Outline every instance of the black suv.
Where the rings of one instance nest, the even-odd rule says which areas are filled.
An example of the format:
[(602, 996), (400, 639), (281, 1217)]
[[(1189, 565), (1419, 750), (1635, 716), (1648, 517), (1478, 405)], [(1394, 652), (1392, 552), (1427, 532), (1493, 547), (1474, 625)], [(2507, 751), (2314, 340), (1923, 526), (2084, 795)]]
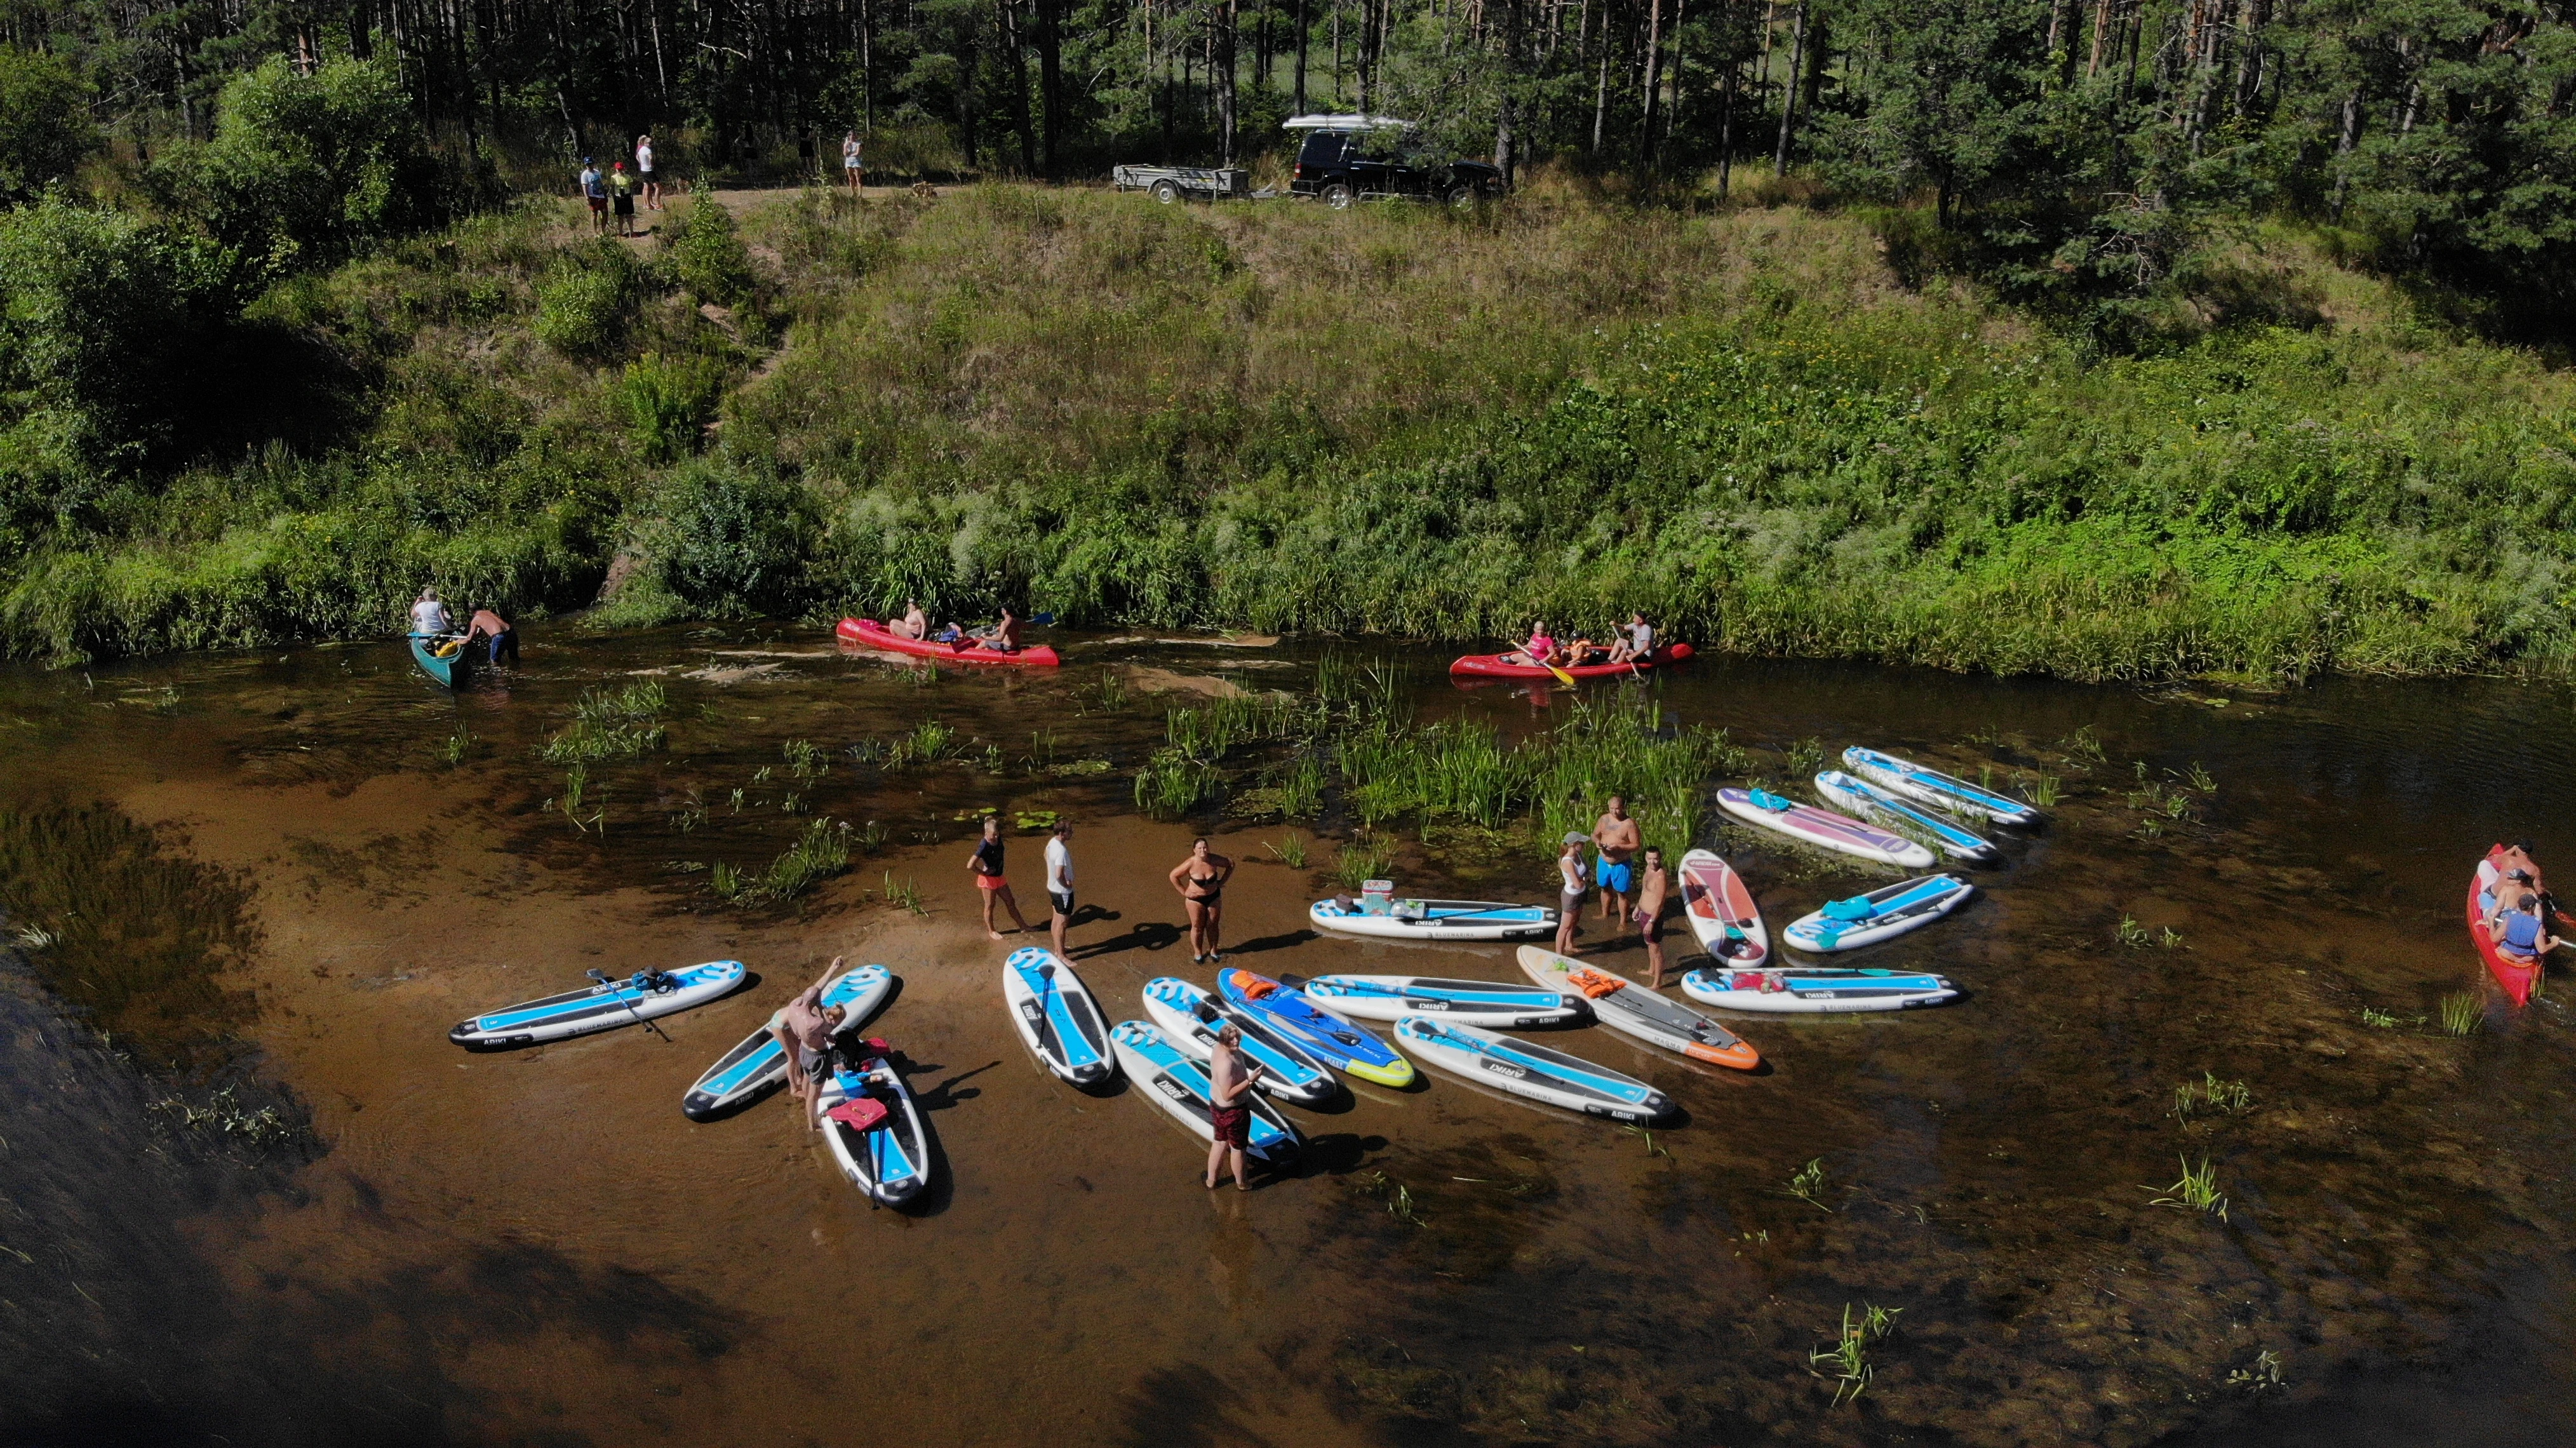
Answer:
[(1463, 206), (1500, 197), (1505, 189), (1501, 168), (1481, 161), (1458, 159), (1438, 162), (1410, 139), (1407, 126), (1382, 124), (1312, 124), (1301, 118), (1290, 122), (1288, 128), (1308, 130), (1291, 181), (1292, 194), (1316, 198), (1335, 210), (1346, 209), (1356, 201), (1402, 197)]

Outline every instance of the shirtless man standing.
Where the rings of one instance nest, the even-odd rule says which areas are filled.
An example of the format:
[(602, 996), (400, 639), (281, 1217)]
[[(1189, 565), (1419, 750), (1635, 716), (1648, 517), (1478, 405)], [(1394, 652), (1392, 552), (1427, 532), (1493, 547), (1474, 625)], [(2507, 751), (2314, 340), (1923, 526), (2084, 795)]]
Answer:
[(1663, 943), (1663, 915), (1669, 889), (1669, 875), (1660, 849), (1650, 847), (1643, 851), (1643, 867), (1634, 919), (1647, 952), (1650, 969), (1650, 989), (1660, 989), (1665, 966)]
[(846, 1010), (840, 1005), (823, 1006), (819, 1003), (826, 988), (842, 972), (846, 957), (835, 956), (821, 978), (772, 1016), (769, 1028), (786, 1054), (790, 1089), (806, 1106), (805, 1116), (809, 1133), (819, 1127), (820, 1079), (833, 1036), (846, 1021)]
[(1611, 922), (1615, 932), (1625, 920), (1633, 876), (1630, 860), (1643, 843), (1638, 823), (1626, 813), (1623, 797), (1615, 795), (1609, 799), (1607, 812), (1599, 817), (1591, 836), (1598, 852), (1595, 864), (1595, 883), (1600, 893), (1598, 919)]
[(1212, 1191), (1219, 1183), (1219, 1171), (1229, 1162), (1238, 1191), (1248, 1191), (1246, 1168), (1250, 1114), (1247, 1099), (1262, 1068), (1241, 1055), (1239, 1027), (1230, 1022), (1221, 1025), (1211, 1051), (1209, 1073), (1213, 1139), (1204, 1177), (1204, 1186)]

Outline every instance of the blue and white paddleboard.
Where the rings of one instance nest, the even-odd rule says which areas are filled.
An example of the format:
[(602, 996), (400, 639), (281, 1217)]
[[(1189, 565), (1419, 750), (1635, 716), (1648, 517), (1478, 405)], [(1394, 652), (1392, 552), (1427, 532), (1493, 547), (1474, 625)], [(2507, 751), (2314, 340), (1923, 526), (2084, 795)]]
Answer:
[[(1209, 1080), (1204, 1066), (1175, 1047), (1156, 1028), (1145, 1021), (1119, 1022), (1110, 1035), (1120, 1064), (1142, 1092), (1206, 1141), (1215, 1141)], [(1256, 1092), (1246, 1093), (1241, 1100), (1250, 1112), (1248, 1153), (1274, 1165), (1297, 1148), (1299, 1139), (1295, 1130), (1273, 1104)]]
[(1979, 864), (1991, 864), (1997, 857), (1996, 847), (1989, 841), (1915, 803), (1865, 779), (1839, 770), (1826, 770), (1814, 776), (1817, 790), (1830, 802), (1859, 817), (1881, 825), (1929, 836), (1945, 855)]
[(2038, 809), (1955, 777), (1880, 751), (1855, 746), (1845, 750), (1843, 760), (1848, 769), (1896, 793), (1937, 808), (1984, 817), (2005, 826), (2027, 826), (2039, 820)]
[[(923, 1126), (910, 1091), (889, 1060), (872, 1055), (856, 1069), (837, 1067), (823, 1084), (817, 1102), (833, 1156), (847, 1178), (878, 1203), (899, 1208), (915, 1202), (930, 1185), (932, 1158)], [(877, 1102), (885, 1114), (863, 1131), (827, 1115), (842, 1103), (863, 1097)]]
[(1548, 936), (1556, 930), (1557, 912), (1553, 907), (1490, 902), (1404, 899), (1390, 901), (1384, 913), (1375, 913), (1356, 905), (1346, 910), (1335, 900), (1316, 901), (1310, 907), (1310, 919), (1320, 930), (1383, 939), (1463, 941), (1498, 941)]
[[(789, 1061), (766, 1022), (711, 1066), (684, 1094), (682, 1110), (690, 1119), (704, 1121), (724, 1114), (777, 1088), (787, 1080)], [(884, 965), (868, 964), (849, 969), (826, 986), (820, 1001), (822, 1007), (840, 1006), (846, 1014), (836, 1034), (861, 1026), (886, 1000), (895, 979)]]
[(460, 1022), (449, 1031), (451, 1041), (473, 1050), (497, 1050), (563, 1039), (632, 1024), (686, 1010), (718, 998), (741, 985), (748, 976), (743, 962), (727, 960), (703, 963), (668, 972), (640, 971), (629, 977), (604, 981), (573, 991), (501, 1009)]
[(1024, 1041), (1054, 1075), (1079, 1087), (1101, 1086), (1114, 1079), (1118, 1067), (1110, 1052), (1106, 1023), (1091, 994), (1070, 967), (1044, 948), (1026, 947), (1012, 952), (1003, 964), (1002, 981), (1006, 1005)]
[(1908, 879), (1847, 900), (1832, 902), (1788, 925), (1781, 934), (1785, 943), (1800, 950), (1819, 954), (1852, 949), (1884, 941), (1933, 922), (1965, 903), (1975, 888), (1964, 880), (1947, 874)]
[(1430, 1062), (1465, 1078), (1518, 1096), (1594, 1116), (1648, 1124), (1669, 1115), (1673, 1105), (1663, 1093), (1643, 1082), (1561, 1051), (1454, 1022), (1407, 1016), (1395, 1023), (1396, 1038)]
[(1263, 1069), (1255, 1085), (1274, 1098), (1311, 1106), (1330, 1102), (1341, 1090), (1331, 1070), (1280, 1034), (1265, 1018), (1213, 999), (1198, 987), (1178, 978), (1164, 977), (1148, 982), (1142, 994), (1147, 1015), (1168, 1041), (1198, 1060), (1209, 1059), (1219, 1025), (1230, 1021), (1239, 1028), (1243, 1052)]
[(1237, 968), (1219, 971), (1218, 994), (1227, 1003), (1263, 1019), (1280, 1034), (1320, 1062), (1361, 1079), (1401, 1089), (1416, 1077), (1412, 1064), (1366, 1030), (1317, 1006), (1299, 991), (1273, 979)]
[(1954, 999), (1958, 993), (1944, 977), (1929, 973), (1791, 965), (1753, 969), (1697, 969), (1683, 975), (1682, 990), (1695, 1000), (1720, 1009), (1762, 1013), (1845, 1013), (1897, 1010), (1933, 1005)]
[(1488, 1028), (1527, 1029), (1586, 1020), (1592, 1011), (1580, 995), (1487, 981), (1410, 976), (1333, 974), (1296, 982), (1296, 986), (1312, 1000), (1344, 1015), (1391, 1022), (1407, 1015), (1420, 1015)]

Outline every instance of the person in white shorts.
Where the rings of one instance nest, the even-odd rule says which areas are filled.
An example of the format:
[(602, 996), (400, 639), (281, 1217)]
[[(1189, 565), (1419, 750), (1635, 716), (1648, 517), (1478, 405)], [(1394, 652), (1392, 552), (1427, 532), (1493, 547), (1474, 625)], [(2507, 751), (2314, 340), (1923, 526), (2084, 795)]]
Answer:
[(1073, 875), (1069, 846), (1072, 829), (1070, 822), (1059, 820), (1045, 849), (1046, 886), (1052, 907), (1050, 930), (1055, 951), (1059, 959), (1068, 959), (1067, 933), (1075, 907)]
[(862, 192), (864, 172), (862, 144), (856, 130), (846, 132), (842, 150), (843, 163), (846, 181), (853, 195), (857, 196)]
[(661, 191), (656, 172), (651, 135), (645, 134), (638, 136), (635, 146), (637, 173), (643, 186), (643, 202), (647, 209), (658, 212), (664, 209), (661, 203)]

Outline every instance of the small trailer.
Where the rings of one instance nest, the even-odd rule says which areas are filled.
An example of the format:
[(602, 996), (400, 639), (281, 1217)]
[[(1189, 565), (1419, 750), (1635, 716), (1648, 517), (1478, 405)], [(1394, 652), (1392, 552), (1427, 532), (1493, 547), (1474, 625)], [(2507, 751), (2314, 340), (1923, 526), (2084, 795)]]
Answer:
[(1247, 168), (1235, 167), (1212, 168), (1135, 165), (1114, 166), (1112, 176), (1114, 189), (1121, 192), (1147, 190), (1156, 202), (1168, 205), (1187, 195), (1209, 199), (1253, 199)]

